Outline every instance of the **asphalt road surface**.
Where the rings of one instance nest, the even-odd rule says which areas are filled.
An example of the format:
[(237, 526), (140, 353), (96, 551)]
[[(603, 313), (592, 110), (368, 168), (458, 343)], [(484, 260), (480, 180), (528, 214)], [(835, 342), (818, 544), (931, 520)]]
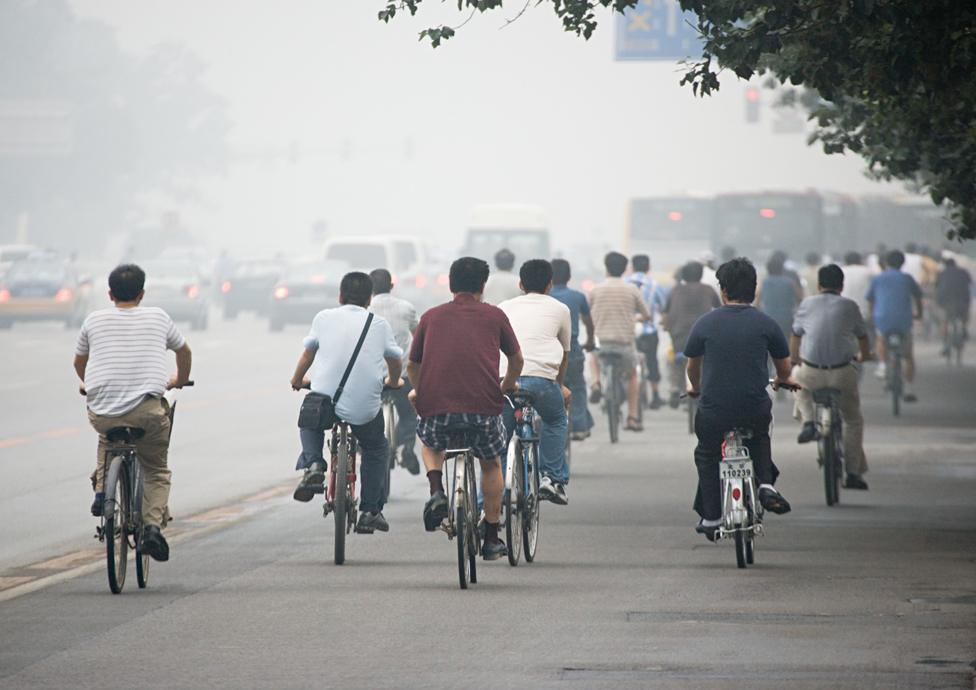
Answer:
[(333, 688), (972, 688), (976, 643), (976, 368), (950, 369), (938, 360), (933, 345), (922, 345), (918, 403), (893, 420), (879, 383), (870, 377), (864, 383), (870, 492), (843, 492), (839, 506), (827, 508), (812, 446), (797, 447), (788, 402), (778, 402), (774, 452), (783, 474), (779, 485), (794, 507), (789, 516), (768, 516), (753, 568), (737, 570), (731, 544), (711, 545), (693, 531), (694, 470), (683, 411), (648, 412), (647, 430), (610, 446), (602, 423), (592, 438), (575, 446), (569, 507), (544, 506), (538, 560), (512, 569), (505, 561), (479, 564), (479, 582), (466, 592), (458, 590), (454, 547), (443, 534), (424, 533), (420, 518), (426, 483), (397, 469), (387, 514), (391, 533), (350, 537), (344, 567), (332, 564), (332, 520), (322, 520), (320, 506), (291, 501), (298, 398), (286, 385), (304, 333), (299, 326), (274, 335), (258, 320), (243, 318), (190, 336), (197, 387), (184, 391), (178, 409), (170, 457), (174, 475), (170, 563), (153, 565), (149, 589), (137, 590), (132, 573), (122, 596), (110, 595), (88, 507), (95, 444), (70, 365), (74, 334), (52, 325), (19, 325), (0, 335), (0, 568), (0, 688), (244, 688), (320, 687)]

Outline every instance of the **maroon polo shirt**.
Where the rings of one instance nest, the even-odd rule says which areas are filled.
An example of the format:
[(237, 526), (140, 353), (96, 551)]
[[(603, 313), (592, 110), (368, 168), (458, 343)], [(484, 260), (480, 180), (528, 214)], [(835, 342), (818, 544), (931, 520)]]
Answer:
[(409, 357), (412, 362), (422, 364), (418, 381), (412, 382), (417, 391), (417, 413), (422, 417), (453, 413), (501, 415), (503, 399), (499, 383), (500, 351), (510, 356), (521, 350), (508, 318), (499, 308), (479, 301), (471, 293), (458, 293), (452, 301), (431, 309), (424, 313), (415, 332)]

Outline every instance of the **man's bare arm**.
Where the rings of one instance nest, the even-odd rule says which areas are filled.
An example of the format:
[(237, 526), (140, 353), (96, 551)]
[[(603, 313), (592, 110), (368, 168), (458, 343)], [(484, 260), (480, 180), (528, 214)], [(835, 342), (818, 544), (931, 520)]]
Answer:
[(593, 319), (591, 314), (581, 315), (580, 318), (586, 330), (586, 340), (583, 346), (584, 349), (591, 350), (595, 347), (595, 328)]
[(800, 362), (800, 358), (799, 353), (802, 336), (799, 336), (794, 333), (790, 337), (789, 350), (790, 348), (790, 361), (797, 366)]
[(88, 360), (89, 362), (89, 355), (76, 355), (74, 358), (73, 366), (80, 380), (84, 382)]
[(568, 365), (568, 354), (570, 353), (564, 351), (564, 352), (557, 374), (556, 381), (561, 387), (564, 383), (565, 377)]
[(687, 374), (690, 385), (690, 391), (696, 394), (700, 393), (703, 364), (703, 357), (698, 357), (688, 358), (687, 367)]
[(398, 357), (387, 357), (385, 359), (388, 369), (388, 378), (386, 384), (394, 388), (399, 388), (402, 384), (401, 377), (403, 365), (402, 364), (402, 359)]
[(169, 383), (169, 388), (179, 388), (190, 381), (190, 375), (192, 364), (192, 353), (188, 345), (185, 342), (182, 347), (176, 350), (177, 374)]
[(507, 368), (506, 373), (502, 381), (501, 385), (502, 391), (507, 391), (515, 389), (517, 385), (517, 380), (524, 366), (524, 359), (520, 351), (515, 353), (507, 358)]
[(305, 376), (312, 364), (316, 353), (314, 349), (305, 348), (299, 358), (295, 371), (291, 380), (291, 387), (295, 390), (301, 390)]

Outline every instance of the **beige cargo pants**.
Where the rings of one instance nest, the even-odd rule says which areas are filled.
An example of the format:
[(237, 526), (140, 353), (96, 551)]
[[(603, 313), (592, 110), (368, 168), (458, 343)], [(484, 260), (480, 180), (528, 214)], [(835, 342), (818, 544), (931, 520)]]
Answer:
[(851, 365), (845, 367), (829, 370), (822, 370), (809, 366), (799, 366), (793, 368), (793, 377), (803, 387), (796, 395), (795, 416), (806, 422), (815, 422), (815, 408), (812, 391), (822, 388), (833, 388), (840, 391), (839, 408), (843, 423), (843, 439), (845, 471), (851, 474), (862, 475), (867, 471), (867, 463), (863, 447), (864, 422), (860, 407), (857, 369)]
[(170, 426), (168, 403), (163, 399), (149, 397), (128, 413), (119, 417), (100, 416), (88, 411), (89, 422), (99, 435), (97, 462), (93, 480), (96, 492), (104, 492), (104, 482), (110, 448), (105, 435), (111, 428), (125, 426), (145, 429), (145, 436), (135, 444), (143, 473), (144, 485), (143, 508), (143, 524), (164, 527), (171, 482), (171, 473), (167, 466)]

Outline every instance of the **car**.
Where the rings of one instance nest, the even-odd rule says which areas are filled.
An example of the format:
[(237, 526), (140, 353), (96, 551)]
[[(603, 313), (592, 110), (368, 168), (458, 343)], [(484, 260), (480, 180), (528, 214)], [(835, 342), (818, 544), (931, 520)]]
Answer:
[(338, 306), (339, 288), (342, 277), (350, 270), (348, 264), (340, 261), (315, 261), (293, 263), (286, 267), (282, 275), (271, 291), (271, 305), (269, 315), (269, 327), (271, 331), (281, 331), (288, 324), (299, 323), (309, 325), (316, 314), (323, 309)]
[(18, 245), (0, 245), (0, 280), (15, 262), (26, 259), (40, 251), (32, 245), (20, 244)]
[(201, 276), (198, 267), (193, 261), (185, 259), (153, 259), (138, 263), (146, 274), (145, 296), (142, 305), (160, 307), (176, 322), (189, 322), (191, 330), (204, 330), (208, 327), (209, 301), (205, 278)]
[(284, 261), (272, 259), (246, 259), (235, 262), (229, 274), (220, 286), (223, 302), (224, 319), (234, 319), (241, 311), (250, 311), (262, 315), (267, 315), (271, 307), (273, 289), (281, 277), (284, 270)]
[(68, 329), (81, 325), (90, 308), (91, 280), (80, 278), (74, 268), (61, 259), (45, 257), (20, 260), (12, 264), (5, 274), (0, 285), (0, 328), (10, 328), (15, 321), (30, 321), (51, 320), (62, 321)]

